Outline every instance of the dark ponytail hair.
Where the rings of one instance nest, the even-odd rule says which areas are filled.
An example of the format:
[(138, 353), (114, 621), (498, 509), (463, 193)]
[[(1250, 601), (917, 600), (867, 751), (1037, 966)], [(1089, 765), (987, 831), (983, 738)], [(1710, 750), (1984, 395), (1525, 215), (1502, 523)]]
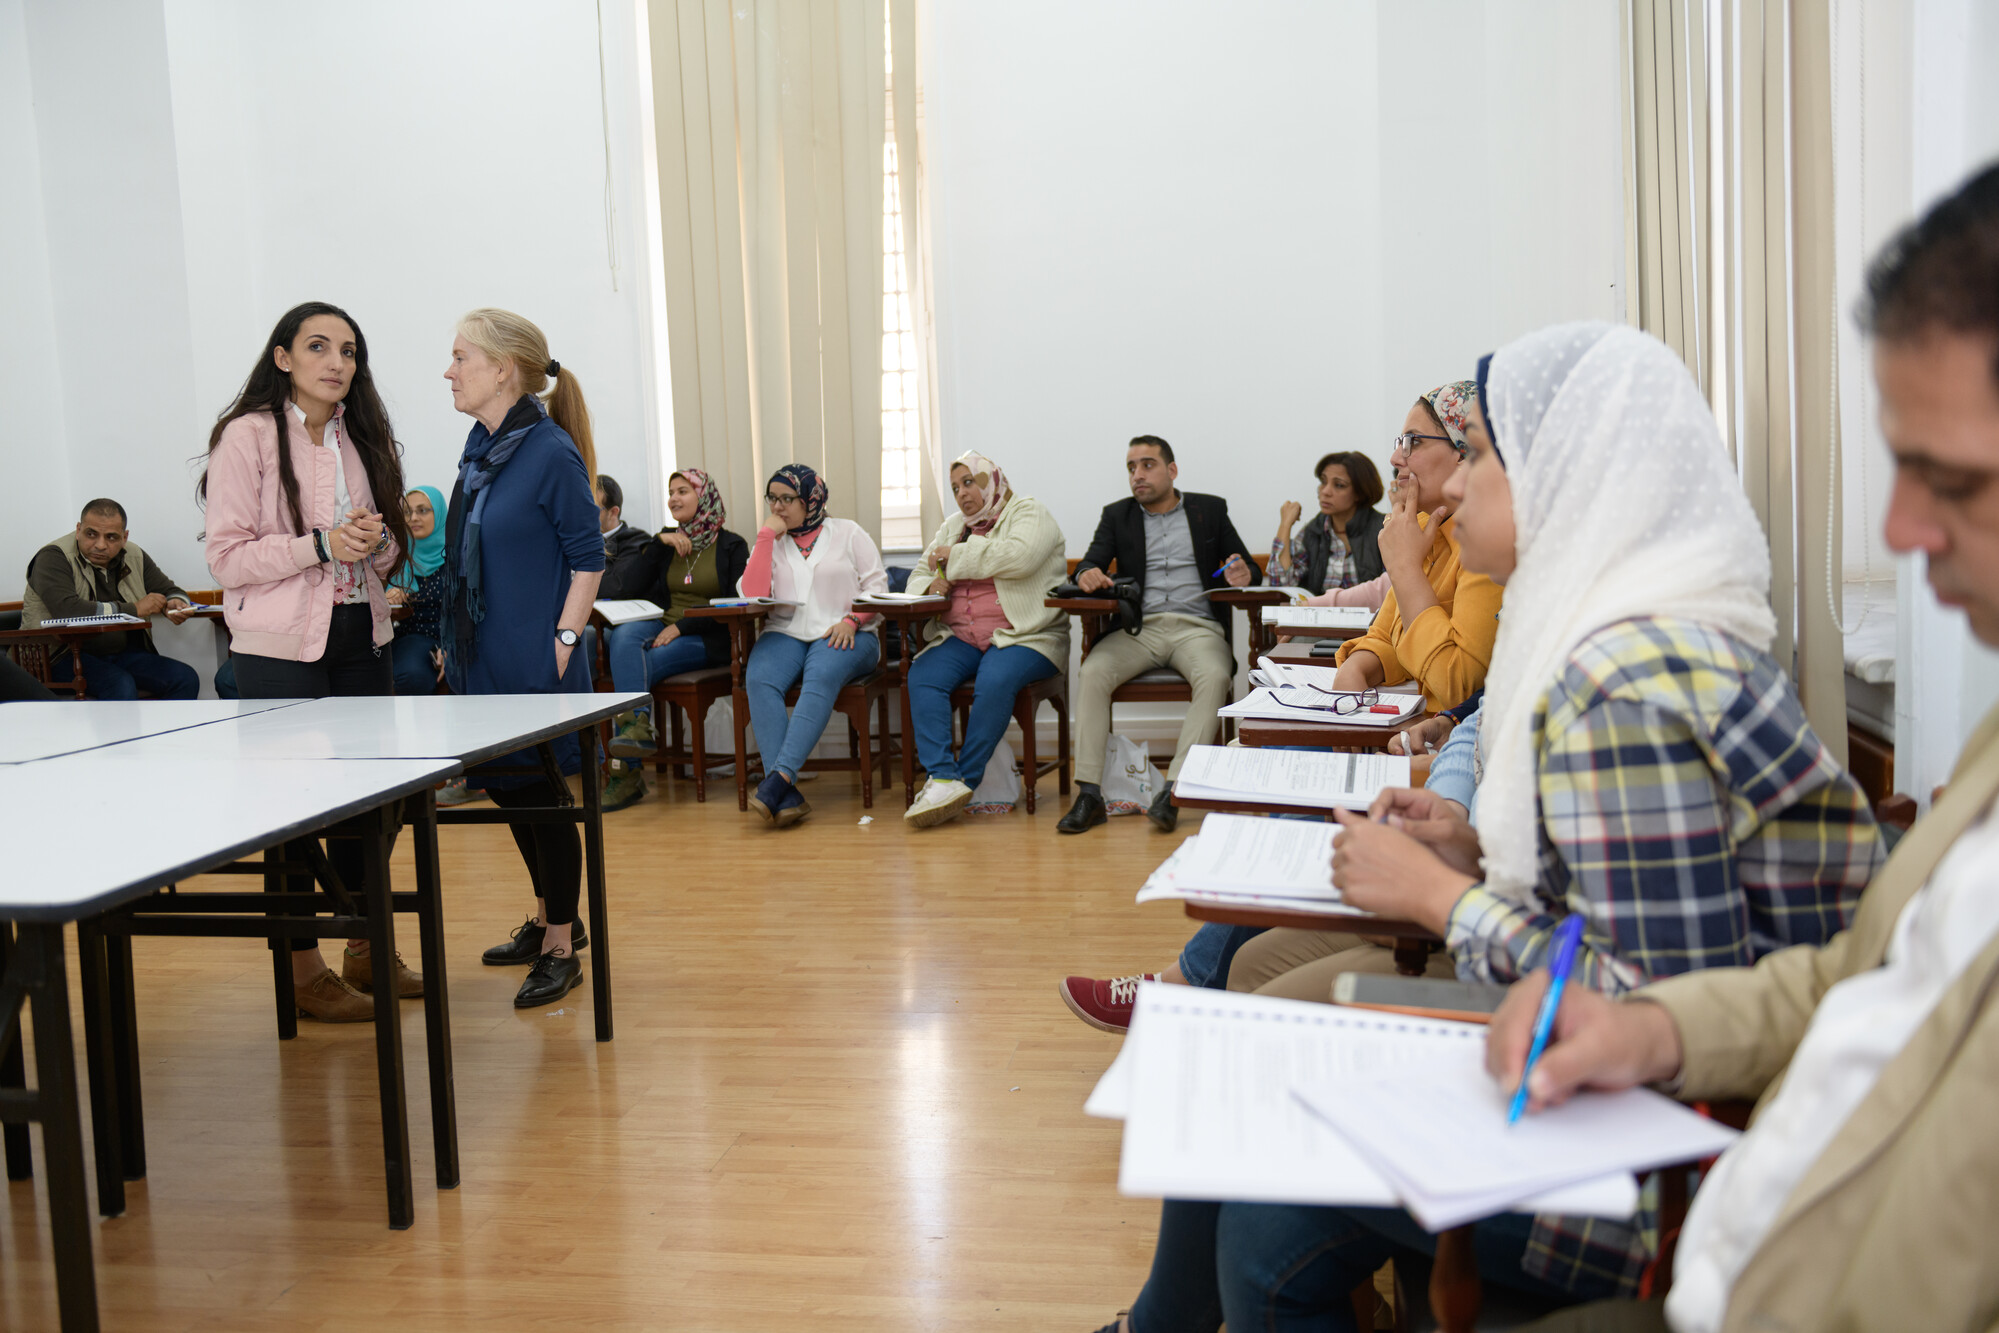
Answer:
[[(344, 400), (342, 429), (360, 456), (371, 491), (389, 533), (405, 560), (411, 544), (401, 502), (406, 490), (400, 460), (400, 448), (371, 374), (365, 337), (354, 319), (341, 308), (325, 302), (306, 302), (286, 311), (264, 343), (262, 352), (231, 406), (218, 417), (207, 444), (211, 456), (229, 423), (251, 414), (268, 413), (275, 424), (279, 478), (294, 534), (307, 532), (289, 438), (292, 385), (290, 373), (278, 368), (273, 352), (280, 348), (290, 352), (306, 319), (324, 315), (342, 319), (354, 333), (356, 370)], [(199, 500), (206, 505), (207, 467), (196, 490)]]

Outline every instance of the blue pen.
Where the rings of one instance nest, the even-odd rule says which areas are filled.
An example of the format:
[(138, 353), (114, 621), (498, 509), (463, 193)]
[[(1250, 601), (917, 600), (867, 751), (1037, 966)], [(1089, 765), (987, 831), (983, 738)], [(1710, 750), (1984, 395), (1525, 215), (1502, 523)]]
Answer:
[(1585, 924), (1582, 914), (1569, 915), (1557, 928), (1554, 955), (1550, 968), (1550, 983), (1537, 1015), (1530, 1048), (1520, 1081), (1507, 1115), (1508, 1126), (1516, 1123), (1526, 1108), (1528, 1097), (1528, 1077), (1543, 1052), (1552, 1031), (1564, 989), (1571, 973)]
[(1217, 569), (1210, 577), (1213, 578), (1219, 578), (1223, 576), (1228, 567), (1239, 558), (1232, 554), (1224, 563), (1224, 565)]

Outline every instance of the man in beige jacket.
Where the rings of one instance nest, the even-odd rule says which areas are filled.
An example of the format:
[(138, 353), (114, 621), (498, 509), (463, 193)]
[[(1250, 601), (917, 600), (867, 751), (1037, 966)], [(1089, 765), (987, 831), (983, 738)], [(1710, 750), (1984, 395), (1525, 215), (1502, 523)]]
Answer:
[[(1757, 1099), (1752, 1127), (1702, 1182), (1677, 1249), (1675, 1285), (1663, 1303), (1608, 1303), (1565, 1311), (1536, 1328), (1722, 1330), (1990, 1329), (1999, 1326), (1999, 816), (1999, 708), (1970, 736), (1948, 790), (1867, 888), (1851, 928), (1824, 946), (1772, 953), (1754, 968), (1700, 970), (1643, 988), (1614, 1003), (1582, 988), (1566, 993), (1554, 1039), (1528, 1081), (1534, 1107), (1559, 1103), (1579, 1089), (1659, 1084), (1683, 1099)], [(1885, 532), (1897, 552), (1923, 552), (1938, 600), (1964, 609), (1980, 642), (1999, 648), (1999, 167), (1977, 176), (1889, 245), (1869, 276), (1867, 319), (1875, 335), (1882, 427), (1898, 467)], [(1546, 973), (1517, 985), (1492, 1026), (1487, 1062), (1503, 1086), (1517, 1084)]]

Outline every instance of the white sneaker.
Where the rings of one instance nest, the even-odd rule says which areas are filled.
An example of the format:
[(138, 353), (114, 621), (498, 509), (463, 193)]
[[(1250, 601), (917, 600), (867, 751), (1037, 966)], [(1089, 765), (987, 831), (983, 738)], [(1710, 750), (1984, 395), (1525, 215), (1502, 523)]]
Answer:
[(974, 793), (972, 788), (957, 780), (939, 780), (931, 777), (920, 791), (916, 800), (904, 814), (905, 821), (916, 827), (928, 827), (951, 820), (969, 803)]

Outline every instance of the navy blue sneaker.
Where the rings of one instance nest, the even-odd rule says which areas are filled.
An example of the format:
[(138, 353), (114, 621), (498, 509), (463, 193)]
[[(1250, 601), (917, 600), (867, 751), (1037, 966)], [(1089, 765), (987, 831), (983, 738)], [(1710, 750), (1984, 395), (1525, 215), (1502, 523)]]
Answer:
[(777, 810), (783, 805), (787, 793), (796, 797), (796, 789), (780, 773), (773, 771), (766, 775), (749, 798), (749, 805), (768, 822), (775, 822)]
[(779, 827), (785, 827), (796, 823), (810, 813), (810, 807), (799, 790), (788, 785), (788, 790), (774, 810), (774, 824)]

